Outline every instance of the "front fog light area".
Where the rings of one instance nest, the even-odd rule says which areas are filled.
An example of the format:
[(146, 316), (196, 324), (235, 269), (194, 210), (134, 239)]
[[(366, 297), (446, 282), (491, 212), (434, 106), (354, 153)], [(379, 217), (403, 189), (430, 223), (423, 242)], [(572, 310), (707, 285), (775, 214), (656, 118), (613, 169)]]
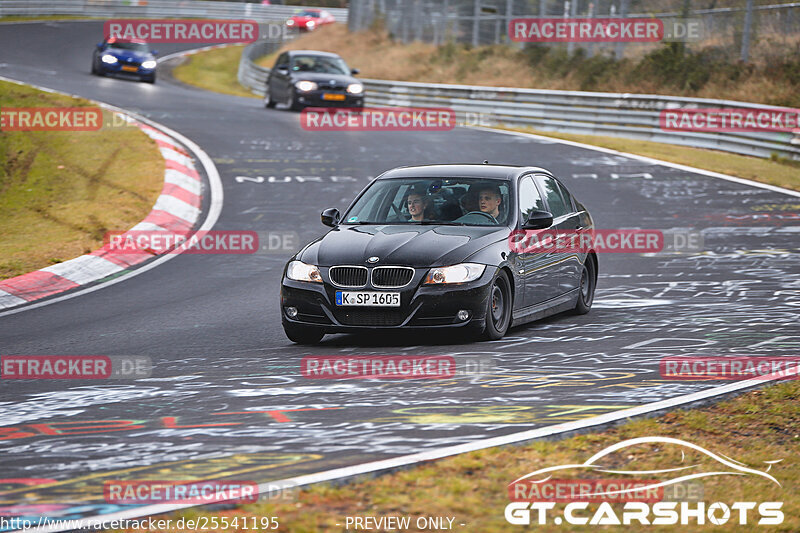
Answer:
[(457, 316), (458, 320), (462, 321), (466, 321), (470, 316), (470, 312), (467, 310), (459, 310), (457, 314)]
[(286, 315), (290, 318), (294, 318), (298, 315), (298, 311), (296, 307), (291, 307), (291, 306), (285, 308)]

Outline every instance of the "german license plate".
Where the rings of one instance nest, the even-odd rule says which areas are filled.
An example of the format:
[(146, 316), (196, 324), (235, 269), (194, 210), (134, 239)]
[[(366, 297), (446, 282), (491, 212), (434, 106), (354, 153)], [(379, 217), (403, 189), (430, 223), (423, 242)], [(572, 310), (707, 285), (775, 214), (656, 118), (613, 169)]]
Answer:
[(356, 292), (344, 291), (336, 291), (336, 306), (362, 306), (385, 307), (400, 307), (400, 293), (377, 292), (367, 291)]
[(128, 72), (136, 72), (138, 71), (138, 67), (137, 66), (133, 66), (125, 65), (121, 67), (121, 70)]
[(336, 101), (344, 101), (345, 99), (345, 95), (341, 94), (335, 94), (325, 93), (321, 96), (323, 100)]

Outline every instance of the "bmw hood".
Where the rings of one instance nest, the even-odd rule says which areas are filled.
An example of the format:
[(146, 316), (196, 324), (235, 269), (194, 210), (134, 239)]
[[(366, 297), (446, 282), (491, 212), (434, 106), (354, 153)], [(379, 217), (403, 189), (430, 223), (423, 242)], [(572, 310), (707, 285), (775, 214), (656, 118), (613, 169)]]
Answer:
[(386, 225), (370, 225), (366, 226), (343, 226), (333, 229), (324, 236), (308, 245), (298, 254), (297, 259), (306, 263), (320, 266), (349, 265), (369, 265), (368, 258), (378, 257), (377, 266), (396, 265), (418, 267), (445, 266), (462, 262), (476, 252), (489, 245), (507, 238), (511, 230), (505, 227), (466, 226)]

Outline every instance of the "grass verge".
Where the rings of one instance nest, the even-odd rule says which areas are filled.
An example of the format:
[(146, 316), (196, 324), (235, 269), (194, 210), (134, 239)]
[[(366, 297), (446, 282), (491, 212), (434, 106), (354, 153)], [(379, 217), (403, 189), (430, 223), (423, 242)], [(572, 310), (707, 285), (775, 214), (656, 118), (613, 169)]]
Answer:
[[(679, 146), (661, 143), (602, 136), (570, 134), (511, 127), (503, 129), (532, 133), (589, 144), (673, 162), (795, 190), (800, 190), (800, 167), (797, 162), (782, 160), (768, 160), (718, 151)], [(340, 52), (352, 65), (367, 66), (364, 70), (365, 77), (404, 79), (410, 76), (392, 76), (390, 72), (381, 69), (385, 67), (394, 69), (395, 65), (402, 64), (408, 54), (415, 58), (416, 64), (425, 64), (427, 53), (421, 49), (432, 46), (418, 42), (408, 45), (399, 45), (393, 51), (381, 48), (385, 44), (380, 35), (373, 32), (350, 34), (342, 27), (333, 25), (303, 36), (282, 49), (303, 49), (307, 48)], [(237, 70), (242, 46), (233, 46), (199, 53), (192, 56), (189, 62), (176, 68), (173, 73), (179, 80), (208, 90), (240, 96), (257, 97), (237, 83)], [(262, 58), (257, 63), (270, 68), (277, 56), (277, 52)], [(461, 82), (468, 81), (477, 83), (482, 80), (463, 80), (443, 75), (433, 81)], [(399, 54), (388, 59), (382, 53)], [(424, 77), (421, 73), (415, 70), (412, 74)], [(359, 36), (368, 40), (358, 41)]]
[[(149, 213), (163, 186), (164, 161), (154, 142), (136, 127), (115, 126), (112, 115), (104, 113), (104, 127), (98, 131), (80, 132), (57, 131), (5, 132), (0, 136), (0, 279), (12, 277), (70, 259), (100, 247), (107, 231), (129, 229)], [(0, 82), (0, 107), (62, 107), (93, 106), (90, 102), (6, 82)]]
[[(422, 82), (547, 89), (669, 95), (727, 99), (800, 108), (800, 42), (786, 43), (768, 57), (760, 57), (751, 64), (742, 64), (732, 60), (727, 49), (710, 46), (690, 50), (665, 44), (641, 57), (616, 60), (600, 53), (590, 57), (579, 50), (570, 55), (564, 47), (530, 46), (519, 48), (503, 45), (472, 46), (450, 42), (440, 46), (421, 42), (402, 43), (397, 41), (378, 24), (367, 30), (350, 33), (343, 24), (332, 24), (302, 35), (279, 50), (306, 49), (334, 52), (342, 56), (351, 67), (359, 68), (364, 78)], [(272, 67), (273, 56), (259, 61), (262, 66)]]
[(253, 93), (239, 84), (237, 77), (239, 62), (244, 45), (234, 45), (201, 52), (185, 57), (182, 63), (173, 69), (172, 75), (181, 82), (211, 91), (238, 96), (257, 98)]
[[(757, 528), (766, 531), (800, 531), (800, 466), (795, 459), (800, 455), (800, 382), (789, 381), (756, 390), (704, 408), (674, 411), (660, 417), (637, 420), (605, 431), (554, 441), (538, 441), (528, 445), (486, 449), (428, 463), (394, 473), (337, 487), (322, 483), (297, 492), (291, 500), (266, 501), (245, 505), (230, 511), (208, 511), (188, 510), (174, 515), (178, 517), (278, 517), (281, 530), (294, 532), (343, 531), (345, 516), (412, 516), (412, 522), (419, 516), (455, 516), (454, 528), (464, 531), (497, 532), (518, 529), (504, 520), (504, 510), (509, 501), (506, 485), (525, 474), (544, 467), (581, 463), (606, 447), (630, 438), (656, 436), (682, 439), (762, 471), (767, 469), (766, 461), (783, 460), (771, 466), (769, 472), (782, 486), (758, 476), (724, 475), (702, 479), (702, 501), (731, 504), (737, 501), (783, 501), (784, 522), (779, 526)], [(644, 470), (672, 468), (681, 462), (681, 449), (660, 445), (635, 449), (610, 458), (616, 470)], [(529, 526), (541, 531), (595, 531), (599, 526), (554, 526), (551, 520), (548, 526)], [(696, 464), (718, 470), (719, 464), (688, 451), (683, 464)], [(728, 524), (713, 527), (715, 531), (743, 530), (734, 511)], [(648, 526), (647, 531), (676, 531), (679, 526)], [(748, 521), (749, 529), (756, 529), (757, 512), (751, 512)], [(585, 515), (590, 516), (599, 504), (591, 503)], [(612, 508), (621, 517), (621, 503), (613, 503)], [(583, 475), (591, 478), (610, 477), (602, 474)], [(623, 530), (638, 530), (634, 524)], [(555, 509), (563, 511), (563, 503)], [(217, 531), (235, 531), (222, 528)]]
[(718, 151), (673, 145), (648, 141), (601, 136), (563, 133), (537, 130), (530, 128), (504, 127), (500, 129), (530, 133), (598, 146), (676, 163), (778, 186), (800, 192), (800, 162), (781, 160), (770, 160)]

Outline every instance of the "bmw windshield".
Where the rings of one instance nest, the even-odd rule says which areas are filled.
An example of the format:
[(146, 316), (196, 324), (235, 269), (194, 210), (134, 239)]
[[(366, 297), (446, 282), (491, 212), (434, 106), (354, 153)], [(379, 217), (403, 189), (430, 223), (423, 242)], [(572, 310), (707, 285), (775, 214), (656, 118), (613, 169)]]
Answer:
[(138, 52), (142, 52), (146, 53), (149, 52), (149, 46), (145, 43), (122, 42), (116, 41), (118, 42), (110, 42), (109, 45), (110, 48), (124, 50), (130, 50)]
[(417, 224), (493, 226), (506, 225), (509, 219), (509, 182), (505, 180), (470, 178), (402, 178), (376, 180), (345, 214), (342, 224)]
[(306, 72), (345, 75), (350, 75), (350, 70), (341, 58), (329, 56), (306, 55), (294, 56), (292, 60), (292, 71), (297, 72)]

